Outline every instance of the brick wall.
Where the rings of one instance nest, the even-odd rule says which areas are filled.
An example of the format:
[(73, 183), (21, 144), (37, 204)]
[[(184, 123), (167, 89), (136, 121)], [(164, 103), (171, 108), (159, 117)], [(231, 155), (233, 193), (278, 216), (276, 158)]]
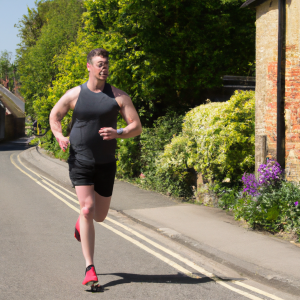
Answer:
[[(257, 8), (257, 36), (256, 47), (257, 51), (256, 104), (256, 170), (263, 161), (263, 147), (260, 136), (267, 135), (267, 153), (276, 159), (277, 127), (277, 76), (278, 20), (278, 0), (274, 1), (267, 1)], [(286, 83), (285, 106), (286, 134), (285, 146), (286, 148), (286, 171), (288, 180), (300, 182), (300, 43), (300, 3), (296, 0), (287, 0), (287, 36), (286, 59)]]

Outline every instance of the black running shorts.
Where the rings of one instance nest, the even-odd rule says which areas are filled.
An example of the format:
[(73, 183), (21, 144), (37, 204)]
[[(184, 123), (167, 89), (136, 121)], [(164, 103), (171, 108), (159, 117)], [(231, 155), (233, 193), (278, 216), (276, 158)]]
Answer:
[(115, 177), (116, 171), (116, 162), (114, 161), (109, 163), (103, 164), (86, 165), (76, 160), (72, 160), (69, 164), (69, 174), (71, 181), (74, 186), (83, 186), (94, 185), (94, 190), (100, 195), (104, 197), (109, 197), (112, 195)]

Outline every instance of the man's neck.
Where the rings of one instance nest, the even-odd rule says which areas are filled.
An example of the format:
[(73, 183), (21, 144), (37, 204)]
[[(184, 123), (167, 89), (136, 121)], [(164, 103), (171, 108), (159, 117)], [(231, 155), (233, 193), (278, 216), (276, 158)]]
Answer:
[(88, 88), (93, 92), (98, 93), (103, 91), (105, 86), (105, 81), (94, 79), (89, 78), (87, 85)]

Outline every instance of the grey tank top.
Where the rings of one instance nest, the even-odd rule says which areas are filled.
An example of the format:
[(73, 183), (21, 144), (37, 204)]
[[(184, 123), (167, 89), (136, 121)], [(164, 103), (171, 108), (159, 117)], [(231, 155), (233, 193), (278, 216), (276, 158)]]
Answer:
[(71, 163), (76, 160), (86, 165), (101, 164), (107, 163), (115, 161), (116, 139), (110, 140), (103, 140), (103, 139), (98, 132), (102, 127), (111, 127), (115, 129), (117, 128), (117, 118), (120, 108), (114, 97), (111, 86), (106, 83), (103, 91), (99, 93), (95, 93), (89, 90), (86, 82), (81, 87), (81, 91), (74, 109), (72, 121), (73, 122), (70, 137), (70, 156), (68, 162)]

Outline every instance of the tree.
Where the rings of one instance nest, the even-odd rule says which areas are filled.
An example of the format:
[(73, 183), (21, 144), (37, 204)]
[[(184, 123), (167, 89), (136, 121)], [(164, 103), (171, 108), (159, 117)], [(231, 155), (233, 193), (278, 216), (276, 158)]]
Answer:
[[(27, 109), (45, 119), (51, 108), (66, 90), (82, 82), (87, 77), (85, 61), (85, 57), (92, 48), (102, 47), (110, 51), (110, 73), (109, 82), (129, 93), (138, 110), (144, 125), (150, 127), (155, 119), (170, 110), (183, 114), (192, 107), (199, 105), (203, 89), (222, 86), (222, 75), (252, 75), (253, 70), (251, 66), (255, 57), (255, 12), (238, 9), (245, 0), (172, 0), (84, 0), (84, 8), (78, 0), (48, 0), (37, 2), (37, 9), (28, 14), (28, 18), (22, 24), (24, 41), (19, 61), (19, 69), (22, 76), (22, 90), (27, 101)], [(36, 36), (38, 40), (31, 39), (31, 36)]]
[(56, 56), (64, 52), (69, 44), (75, 40), (77, 36), (77, 31), (81, 24), (81, 16), (84, 9), (82, 5), (82, 1), (74, 0), (49, 0), (43, 1), (41, 0), (36, 2), (36, 9), (28, 9), (28, 15), (23, 17), (19, 24), (21, 43), (18, 50), (18, 70), (20, 74), (21, 85), (21, 92), (26, 101), (26, 112), (34, 116), (33, 104), (36, 100), (47, 96), (49, 88), (52, 86), (52, 82), (56, 77), (58, 71), (53, 61)]
[(14, 86), (14, 79), (16, 67), (12, 61), (12, 53), (5, 50), (6, 51), (1, 51), (0, 56), (0, 83), (1, 83), (7, 87), (8, 89), (12, 91)]
[(228, 74), (241, 75), (251, 75), (249, 64), (253, 62), (255, 57), (255, 13), (248, 10), (238, 10), (243, 1), (217, 0), (203, 1), (189, 0), (88, 0), (85, 3), (87, 10), (85, 17), (86, 30), (99, 36), (99, 43), (110, 51), (112, 60), (110, 82), (127, 91), (139, 109), (145, 123), (152, 123), (153, 118), (165, 113), (170, 107), (175, 110), (183, 112), (198, 104), (202, 89), (222, 86), (221, 76)]

